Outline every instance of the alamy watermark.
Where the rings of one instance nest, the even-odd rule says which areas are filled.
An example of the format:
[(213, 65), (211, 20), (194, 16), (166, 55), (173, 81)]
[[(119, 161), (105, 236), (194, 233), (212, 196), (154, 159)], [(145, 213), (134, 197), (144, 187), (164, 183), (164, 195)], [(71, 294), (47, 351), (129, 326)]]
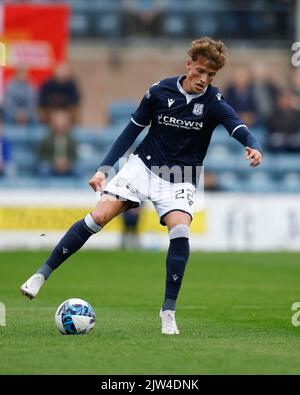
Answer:
[(0, 302), (0, 326), (6, 326), (6, 307), (4, 303)]
[(291, 50), (295, 52), (294, 53), (291, 58), (291, 62), (294, 67), (299, 67), (300, 65), (300, 42), (294, 42), (292, 45)]
[[(102, 199), (108, 200), (118, 198), (118, 200), (127, 200), (128, 193), (138, 196), (141, 200), (154, 199), (186, 200), (191, 207), (194, 202), (194, 196), (195, 192), (204, 194), (204, 166), (175, 166), (170, 167), (166, 166), (151, 166), (147, 169), (143, 164), (138, 171), (133, 171), (140, 163), (135, 161), (134, 155), (127, 158), (120, 158), (118, 167), (122, 168), (132, 158), (129, 168), (120, 173), (110, 166), (103, 166), (97, 169), (108, 176), (107, 183), (112, 181), (111, 188), (115, 193), (110, 192), (102, 196)], [(163, 180), (160, 182), (156, 181), (159, 179)], [(140, 175), (137, 178), (137, 173)]]
[(296, 327), (300, 326), (300, 302), (294, 302), (291, 308), (292, 311), (296, 311), (295, 312), (292, 316), (291, 321), (292, 325)]

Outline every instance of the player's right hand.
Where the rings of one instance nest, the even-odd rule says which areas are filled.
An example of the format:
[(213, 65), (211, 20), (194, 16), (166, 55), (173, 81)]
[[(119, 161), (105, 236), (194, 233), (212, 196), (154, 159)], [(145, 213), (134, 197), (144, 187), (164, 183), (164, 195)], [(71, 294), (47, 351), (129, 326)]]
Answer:
[(102, 171), (97, 171), (93, 177), (89, 180), (89, 184), (93, 189), (96, 192), (102, 192), (105, 186), (106, 180), (106, 178), (105, 173), (101, 172)]

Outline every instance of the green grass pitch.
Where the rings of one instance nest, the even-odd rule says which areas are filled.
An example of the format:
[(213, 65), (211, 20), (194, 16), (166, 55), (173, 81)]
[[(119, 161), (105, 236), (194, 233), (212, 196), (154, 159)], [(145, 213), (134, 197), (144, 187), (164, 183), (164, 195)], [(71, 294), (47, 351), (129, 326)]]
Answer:
[[(212, 253), (192, 252), (177, 305), (177, 322), (182, 334), (178, 336), (165, 336), (160, 333), (160, 321), (158, 316), (163, 297), (165, 277), (165, 252), (91, 251), (86, 250), (76, 254), (57, 270), (45, 284), (37, 298), (31, 301), (20, 294), (18, 288), (48, 256), (48, 251), (30, 252), (0, 252), (0, 301), (6, 305), (6, 326), (0, 326), (0, 374), (175, 374), (300, 374), (300, 328), (291, 325), (292, 304), (300, 301), (300, 255), (296, 253)], [(60, 302), (72, 297), (77, 297), (87, 300), (95, 308), (97, 319), (93, 331), (86, 336), (62, 336), (54, 326), (54, 314)]]

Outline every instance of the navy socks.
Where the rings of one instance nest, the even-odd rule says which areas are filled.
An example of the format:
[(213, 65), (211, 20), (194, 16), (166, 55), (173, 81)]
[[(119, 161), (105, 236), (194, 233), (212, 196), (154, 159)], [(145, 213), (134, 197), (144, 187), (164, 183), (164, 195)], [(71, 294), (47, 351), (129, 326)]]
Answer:
[(189, 256), (189, 238), (185, 237), (178, 237), (170, 240), (170, 244), (167, 256), (166, 265), (167, 272), (166, 276), (166, 280), (165, 299), (161, 310), (175, 310), (176, 304), (176, 300), (179, 293), (185, 269)]
[[(187, 225), (176, 225), (170, 232), (170, 242), (166, 262), (166, 272), (165, 297), (162, 310), (175, 310), (176, 302), (180, 289), (189, 255), (189, 231)], [(85, 218), (75, 223), (71, 227), (58, 243), (51, 254), (46, 261), (36, 272), (43, 274), (46, 280), (50, 276), (52, 272), (60, 266), (64, 261), (81, 248), (90, 237), (102, 228), (93, 221), (91, 214), (88, 214)]]
[(49, 277), (53, 270), (57, 269), (62, 263), (74, 253), (79, 250), (92, 235), (97, 232), (102, 228), (94, 222), (90, 213), (85, 218), (75, 223), (71, 227), (62, 238), (56, 246), (51, 254), (46, 261), (36, 272), (44, 275), (45, 279)]

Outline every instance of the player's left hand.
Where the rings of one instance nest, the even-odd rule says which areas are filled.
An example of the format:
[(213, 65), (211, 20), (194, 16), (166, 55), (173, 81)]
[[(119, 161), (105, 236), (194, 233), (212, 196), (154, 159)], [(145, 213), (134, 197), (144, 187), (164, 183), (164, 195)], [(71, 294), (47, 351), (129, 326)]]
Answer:
[(251, 147), (246, 147), (246, 158), (247, 160), (251, 160), (250, 165), (250, 166), (255, 167), (259, 165), (261, 163), (262, 159), (262, 155), (258, 150), (250, 148)]

